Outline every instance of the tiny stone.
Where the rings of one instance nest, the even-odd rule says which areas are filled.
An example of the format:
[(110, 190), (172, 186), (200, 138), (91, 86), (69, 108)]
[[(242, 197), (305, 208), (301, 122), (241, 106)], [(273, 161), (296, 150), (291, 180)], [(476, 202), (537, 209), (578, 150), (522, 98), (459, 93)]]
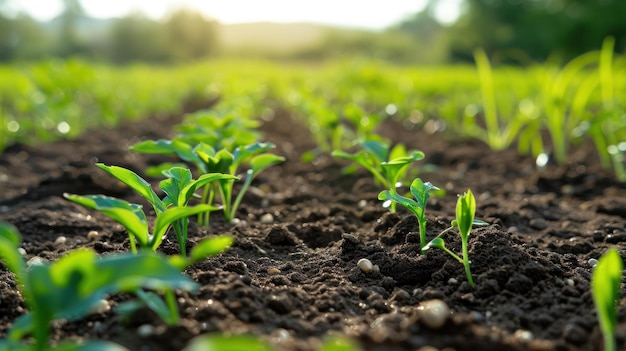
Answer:
[(588, 260), (588, 264), (593, 267), (594, 267), (598, 264), (598, 260), (596, 259), (592, 258)]
[(138, 327), (137, 332), (139, 336), (143, 337), (147, 337), (153, 335), (155, 331), (155, 329), (152, 325), (148, 324), (145, 324)]
[(396, 291), (392, 297), (391, 300), (400, 301), (404, 301), (409, 300), (411, 296), (410, 295), (406, 290), (400, 289)]
[(438, 329), (444, 326), (450, 314), (450, 310), (447, 304), (442, 300), (434, 299), (422, 302), (418, 308), (418, 314), (423, 324), (432, 329)]
[(262, 215), (260, 219), (261, 223), (266, 224), (270, 224), (274, 222), (274, 218), (272, 214), (267, 213), (267, 214)]
[(271, 267), (267, 269), (267, 272), (270, 274), (277, 274), (281, 273), (281, 270), (275, 267)]
[(455, 278), (451, 278), (448, 280), (448, 284), (450, 285), (454, 285), (458, 283), (458, 280)]
[(359, 268), (362, 272), (367, 273), (375, 271), (374, 265), (372, 263), (369, 259), (363, 258), (357, 262), (358, 269)]
[(358, 207), (358, 208), (362, 209), (366, 207), (367, 205), (367, 201), (363, 199), (364, 200), (360, 200), (357, 205)]
[(485, 313), (485, 317), (487, 318), (491, 318), (493, 314), (491, 311), (486, 311)]
[(546, 220), (542, 218), (534, 218), (529, 221), (530, 228), (531, 226), (533, 229), (542, 230), (547, 228), (548, 226), (548, 224)]
[(67, 238), (64, 236), (60, 236), (56, 238), (55, 243), (55, 244), (59, 245), (61, 244), (65, 244), (67, 242)]
[(519, 228), (515, 226), (512, 226), (508, 228), (508, 233), (517, 233), (519, 232)]
[(17, 249), (20, 254), (20, 255), (25, 256), (27, 253), (25, 249), (20, 247), (20, 248)]
[(29, 268), (33, 266), (38, 266), (43, 265), (44, 261), (41, 257), (35, 256), (34, 256), (26, 262), (26, 267)]
[(569, 278), (567, 279), (566, 280), (567, 285), (572, 286), (574, 286), (575, 283), (573, 279)]
[(475, 301), (475, 296), (471, 293), (466, 293), (461, 296), (461, 299), (464, 301), (470, 302), (470, 303)]
[(588, 333), (582, 328), (576, 324), (568, 323), (563, 329), (563, 338), (568, 342), (572, 343), (576, 345), (581, 345), (587, 341), (588, 337)]
[(94, 230), (90, 230), (87, 235), (87, 239), (91, 241), (96, 240), (99, 236), (99, 232)]
[(90, 311), (93, 314), (101, 314), (110, 311), (111, 307), (109, 302), (105, 299), (101, 299), (93, 306), (92, 307)]
[(528, 331), (529, 330), (517, 329), (513, 335), (513, 337), (516, 341), (521, 342), (527, 342), (533, 339), (533, 335), (532, 332)]

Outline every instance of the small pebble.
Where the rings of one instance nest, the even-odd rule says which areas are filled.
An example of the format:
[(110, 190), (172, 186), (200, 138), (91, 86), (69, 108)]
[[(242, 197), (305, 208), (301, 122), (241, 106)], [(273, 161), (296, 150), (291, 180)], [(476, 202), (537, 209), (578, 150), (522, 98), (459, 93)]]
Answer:
[(90, 230), (87, 235), (87, 239), (91, 241), (96, 240), (99, 236), (99, 232), (94, 230)]
[(60, 236), (56, 238), (55, 243), (55, 244), (59, 245), (64, 244), (67, 242), (67, 238), (64, 236)]
[(515, 226), (512, 226), (508, 228), (508, 233), (517, 233), (519, 232), (519, 228)]
[(367, 201), (363, 199), (361, 200), (357, 203), (358, 208), (361, 209), (365, 208), (367, 205)]
[(572, 286), (574, 286), (575, 283), (573, 279), (569, 278), (567, 279), (566, 280), (567, 285)]
[(423, 324), (432, 329), (438, 329), (442, 327), (446, 322), (450, 314), (450, 310), (447, 304), (442, 300), (435, 299), (422, 302), (418, 308), (418, 314)]
[(110, 311), (111, 307), (109, 302), (105, 299), (101, 299), (91, 308), (90, 312), (93, 314), (101, 314)]
[(527, 342), (533, 339), (533, 333), (527, 330), (519, 329), (514, 332), (513, 337), (517, 342)]
[(534, 218), (529, 221), (529, 226), (533, 228), (533, 229), (542, 230), (547, 228), (548, 226), (548, 224), (546, 220), (542, 218)]
[(362, 272), (367, 273), (373, 272), (377, 272), (379, 271), (379, 267), (377, 265), (373, 265), (371, 261), (369, 259), (363, 258), (357, 262), (357, 265)]
[(588, 260), (588, 264), (593, 267), (594, 267), (598, 264), (598, 260), (596, 259), (592, 258)]
[(29, 268), (33, 266), (40, 266), (44, 264), (44, 260), (40, 257), (36, 256), (34, 256), (26, 262), (26, 267)]
[(271, 267), (267, 269), (267, 272), (270, 274), (277, 274), (281, 273), (281, 270), (275, 267)]
[(450, 285), (454, 285), (458, 283), (458, 280), (455, 278), (451, 278), (448, 280), (448, 284)]
[(17, 249), (20, 255), (25, 256), (27, 253), (25, 249), (20, 247), (20, 248)]
[(269, 224), (274, 223), (274, 218), (272, 214), (267, 213), (267, 214), (262, 215), (260, 219), (261, 223), (265, 224)]
[(138, 327), (137, 332), (138, 335), (142, 337), (147, 337), (153, 335), (155, 331), (155, 329), (152, 325), (148, 324), (145, 324)]

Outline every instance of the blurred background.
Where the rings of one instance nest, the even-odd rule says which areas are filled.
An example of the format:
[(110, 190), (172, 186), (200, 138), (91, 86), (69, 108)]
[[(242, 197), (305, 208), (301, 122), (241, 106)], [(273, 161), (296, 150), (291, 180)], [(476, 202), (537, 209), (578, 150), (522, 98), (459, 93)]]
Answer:
[(473, 62), (474, 48), (483, 48), (495, 63), (526, 64), (551, 60), (563, 62), (585, 52), (598, 49), (606, 36), (614, 36), (616, 52), (623, 52), (626, 47), (626, 0), (427, 0), (405, 1), (391, 0), (371, 2), (344, 0), (307, 2), (283, 0), (182, 1), (162, 0), (106, 1), (88, 0), (0, 0), (0, 62), (33, 61), (55, 57), (60, 58), (80, 57), (90, 60), (120, 64), (139, 62), (170, 64), (213, 58), (239, 57), (302, 61), (319, 61), (349, 57), (360, 57), (387, 61), (398, 64), (427, 64)]

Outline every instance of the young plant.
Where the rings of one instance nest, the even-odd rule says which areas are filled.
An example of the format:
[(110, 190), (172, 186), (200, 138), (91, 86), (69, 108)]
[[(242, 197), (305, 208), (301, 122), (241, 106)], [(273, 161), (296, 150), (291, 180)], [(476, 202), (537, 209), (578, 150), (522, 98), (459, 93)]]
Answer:
[[(209, 187), (205, 187), (205, 191), (202, 197), (202, 201), (212, 205), (216, 192), (220, 195), (222, 202), (224, 216), (227, 221), (231, 221), (235, 218), (236, 212), (242, 200), (245, 193), (251, 184), (253, 179), (261, 172), (271, 166), (283, 162), (286, 158), (265, 152), (275, 147), (275, 145), (270, 143), (256, 143), (238, 147), (232, 153), (226, 149), (217, 150), (207, 144), (201, 143), (194, 148), (194, 152), (202, 161), (201, 167), (203, 172), (207, 173), (212, 172), (230, 175), (230, 178), (219, 179)], [(249, 164), (250, 168), (245, 173), (244, 183), (233, 202), (233, 191), (235, 180), (240, 179), (234, 176), (239, 173), (239, 167), (245, 163)], [(207, 212), (204, 223), (208, 223), (208, 214)]]
[(425, 217), (426, 203), (430, 196), (430, 191), (440, 189), (429, 182), (423, 182), (420, 178), (416, 178), (410, 185), (410, 193), (414, 196), (415, 200), (400, 195), (394, 190), (386, 190), (379, 193), (378, 198), (380, 200), (396, 202), (405, 207), (414, 214), (418, 221), (420, 240), (420, 246), (422, 250), (422, 254), (425, 254), (425, 247), (427, 243), (426, 232), (426, 226), (427, 222)]
[[(6, 267), (15, 275), (17, 284), (29, 311), (16, 320), (4, 339), (0, 341), (0, 350), (34, 350), (39, 351), (51, 349), (48, 343), (51, 321), (58, 319), (76, 320), (85, 317), (93, 311), (96, 304), (109, 294), (121, 292), (144, 293), (143, 289), (172, 292), (175, 288), (194, 292), (199, 286), (180, 272), (179, 268), (173, 265), (164, 257), (146, 250), (136, 254), (123, 253), (100, 257), (93, 251), (86, 249), (80, 249), (69, 253), (54, 263), (35, 264), (28, 267), (18, 250), (21, 240), (21, 236), (15, 227), (5, 223), (0, 223), (0, 258)], [(124, 350), (113, 343), (89, 341), (80, 345), (65, 343), (56, 348), (62, 350)], [(29, 334), (34, 338), (34, 345), (24, 340)]]
[(128, 230), (132, 252), (137, 253), (135, 239), (143, 249), (156, 250), (160, 245), (169, 228), (173, 225), (182, 255), (186, 255), (186, 249), (188, 217), (200, 213), (216, 210), (213, 206), (205, 204), (190, 207), (186, 205), (197, 189), (215, 181), (237, 179), (235, 176), (213, 173), (203, 175), (196, 180), (192, 179), (190, 170), (183, 168), (175, 167), (163, 172), (167, 178), (160, 183), (161, 189), (166, 193), (166, 197), (160, 199), (148, 182), (130, 170), (116, 166), (107, 166), (101, 163), (96, 165), (128, 186), (151, 203), (155, 212), (156, 221), (151, 234), (150, 233), (147, 219), (141, 205), (135, 204), (119, 199), (102, 195), (91, 195), (83, 196), (64, 193), (65, 198), (84, 206), (98, 211), (119, 222)]
[(598, 317), (599, 323), (604, 339), (604, 351), (616, 351), (615, 329), (617, 322), (617, 303), (619, 299), (622, 278), (623, 262), (619, 253), (614, 249), (610, 249), (607, 253), (600, 258), (593, 272), (591, 281), (593, 297)]
[[(391, 192), (395, 193), (399, 183), (406, 174), (407, 168), (411, 163), (420, 160), (424, 158), (424, 153), (420, 151), (407, 151), (403, 145), (399, 144), (392, 148), (388, 145), (382, 142), (376, 141), (364, 141), (359, 144), (363, 150), (356, 153), (352, 154), (339, 150), (334, 150), (331, 156), (350, 160), (360, 165), (371, 173), (377, 181)], [(393, 201), (390, 207), (391, 212), (395, 212), (396, 207)]]
[[(429, 182), (424, 182), (418, 178), (412, 182), (410, 189), (411, 192), (415, 198), (415, 200), (399, 195), (395, 191), (385, 190), (378, 195), (379, 200), (391, 200), (404, 206), (415, 215), (418, 221), (419, 228), (421, 253), (425, 255), (428, 248), (435, 247), (443, 250), (464, 265), (468, 281), (473, 288), (474, 284), (470, 271), (468, 251), (468, 240), (470, 231), (473, 226), (480, 226), (489, 225), (485, 222), (474, 219), (476, 205), (474, 196), (470, 190), (458, 198), (456, 209), (456, 219), (452, 221), (451, 226), (440, 233), (433, 239), (426, 244), (426, 223), (425, 212), (427, 200), (430, 196), (429, 191), (439, 189)], [(450, 250), (445, 247), (445, 243), (442, 236), (454, 228), (458, 228), (461, 236), (462, 244), (462, 258)]]
[[(466, 276), (471, 287), (475, 287), (470, 269), (470, 264), (468, 250), (468, 244), (469, 234), (473, 226), (478, 225), (487, 225), (487, 223), (480, 221), (474, 219), (476, 204), (475, 199), (471, 190), (469, 190), (458, 198), (456, 206), (456, 219), (451, 223), (451, 227), (445, 230), (432, 240), (425, 248), (426, 249), (433, 247), (441, 249), (450, 255), (462, 264), (465, 268)], [(454, 227), (458, 228), (460, 233), (462, 244), (462, 257), (460, 257), (446, 247), (442, 235)]]

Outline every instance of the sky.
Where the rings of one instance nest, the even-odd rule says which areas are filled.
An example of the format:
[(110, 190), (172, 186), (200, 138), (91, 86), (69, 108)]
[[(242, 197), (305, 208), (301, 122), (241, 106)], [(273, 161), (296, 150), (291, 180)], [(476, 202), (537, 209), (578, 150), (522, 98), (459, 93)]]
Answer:
[[(263, 21), (278, 22), (308, 22), (358, 28), (381, 29), (393, 24), (422, 9), (428, 0), (393, 0), (375, 1), (353, 0), (326, 0), (306, 1), (284, 0), (82, 0), (81, 3), (88, 14), (94, 17), (106, 18), (123, 16), (132, 10), (138, 10), (153, 18), (160, 18), (169, 11), (183, 6), (197, 9), (209, 17), (227, 24)], [(59, 14), (62, 10), (62, 0), (8, 0), (9, 8), (14, 11), (21, 10), (40, 20), (47, 20)], [(459, 3), (463, 0), (441, 0), (435, 14), (437, 18), (445, 23), (451, 23), (458, 15)]]

